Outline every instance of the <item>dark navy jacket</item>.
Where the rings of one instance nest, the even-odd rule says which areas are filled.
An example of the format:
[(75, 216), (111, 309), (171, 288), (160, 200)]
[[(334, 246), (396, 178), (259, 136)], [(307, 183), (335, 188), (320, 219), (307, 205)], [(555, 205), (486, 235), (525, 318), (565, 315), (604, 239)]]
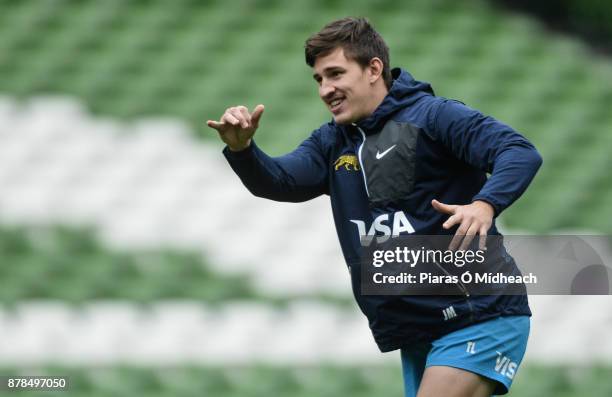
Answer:
[[(442, 224), (449, 216), (437, 212), (431, 205), (432, 198), (450, 204), (468, 204), (475, 200), (484, 200), (494, 207), (496, 216), (513, 202), (524, 192), (542, 163), (542, 159), (532, 144), (510, 127), (459, 102), (435, 96), (429, 84), (417, 81), (406, 71), (394, 68), (392, 88), (372, 115), (352, 125), (324, 124), (291, 153), (275, 158), (269, 157), (253, 143), (244, 151), (232, 152), (225, 148), (224, 155), (244, 184), (254, 195), (278, 201), (301, 202), (325, 194), (330, 196), (334, 219), (341, 247), (349, 269), (359, 263), (364, 235), (410, 234), (431, 235), (454, 233), (443, 229)], [(503, 315), (531, 315), (526, 295), (388, 296), (361, 295), (357, 273), (352, 271), (353, 291), (360, 308), (368, 318), (371, 330), (381, 351), (389, 351), (423, 341), (430, 341), (444, 334), (471, 324)], [(452, 320), (445, 319), (443, 310), (452, 305), (456, 315)], [(499, 234), (494, 223), (488, 234)]]

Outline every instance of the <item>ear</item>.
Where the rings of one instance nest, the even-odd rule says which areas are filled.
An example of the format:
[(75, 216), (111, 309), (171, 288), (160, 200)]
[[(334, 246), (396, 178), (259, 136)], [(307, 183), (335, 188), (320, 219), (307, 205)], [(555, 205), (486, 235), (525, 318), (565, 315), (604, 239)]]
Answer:
[(368, 69), (369, 73), (369, 79), (371, 84), (374, 84), (382, 75), (384, 65), (381, 59), (377, 57), (373, 57), (370, 61)]

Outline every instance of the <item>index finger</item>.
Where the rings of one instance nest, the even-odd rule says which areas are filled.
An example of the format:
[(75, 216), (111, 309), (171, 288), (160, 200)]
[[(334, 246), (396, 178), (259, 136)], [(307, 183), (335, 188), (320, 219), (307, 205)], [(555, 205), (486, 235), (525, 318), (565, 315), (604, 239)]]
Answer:
[(463, 240), (466, 236), (470, 228), (471, 224), (469, 224), (465, 221), (463, 221), (455, 233), (452, 240), (448, 247), (448, 249), (455, 252)]
[(463, 251), (467, 250), (469, 246), (474, 238), (476, 233), (476, 226), (475, 228), (473, 224), (468, 230), (459, 248), (459, 250)]
[(449, 245), (448, 249), (451, 251), (456, 251), (462, 241), (466, 235), (466, 230), (462, 229), (463, 226), (460, 226), (457, 230), (452, 239), (450, 244)]

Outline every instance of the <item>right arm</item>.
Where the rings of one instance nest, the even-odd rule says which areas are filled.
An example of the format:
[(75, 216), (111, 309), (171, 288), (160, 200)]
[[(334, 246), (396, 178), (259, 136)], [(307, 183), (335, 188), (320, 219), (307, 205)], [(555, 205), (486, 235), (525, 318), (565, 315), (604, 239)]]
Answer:
[(263, 105), (258, 105), (251, 115), (245, 107), (228, 108), (219, 122), (209, 120), (207, 124), (218, 131), (221, 138), (227, 145), (223, 152), (230, 165), (250, 192), (257, 196), (278, 201), (299, 202), (309, 200), (327, 192), (327, 163), (320, 140), (320, 132), (316, 131), (297, 148), (293, 151), (283, 156), (273, 158), (269, 156), (256, 146), (252, 138), (258, 126), (259, 120), (263, 111)]

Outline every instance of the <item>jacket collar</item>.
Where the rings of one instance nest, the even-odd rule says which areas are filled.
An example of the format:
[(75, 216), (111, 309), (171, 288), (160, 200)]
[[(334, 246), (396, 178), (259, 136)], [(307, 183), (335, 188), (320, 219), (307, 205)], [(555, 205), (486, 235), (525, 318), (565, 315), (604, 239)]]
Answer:
[(387, 122), (394, 113), (413, 104), (424, 96), (434, 95), (434, 91), (429, 83), (416, 81), (411, 74), (404, 70), (399, 68), (394, 68), (392, 71), (393, 83), (388, 93), (380, 104), (371, 115), (361, 120), (357, 121), (354, 125), (362, 130), (367, 134), (375, 133)]

